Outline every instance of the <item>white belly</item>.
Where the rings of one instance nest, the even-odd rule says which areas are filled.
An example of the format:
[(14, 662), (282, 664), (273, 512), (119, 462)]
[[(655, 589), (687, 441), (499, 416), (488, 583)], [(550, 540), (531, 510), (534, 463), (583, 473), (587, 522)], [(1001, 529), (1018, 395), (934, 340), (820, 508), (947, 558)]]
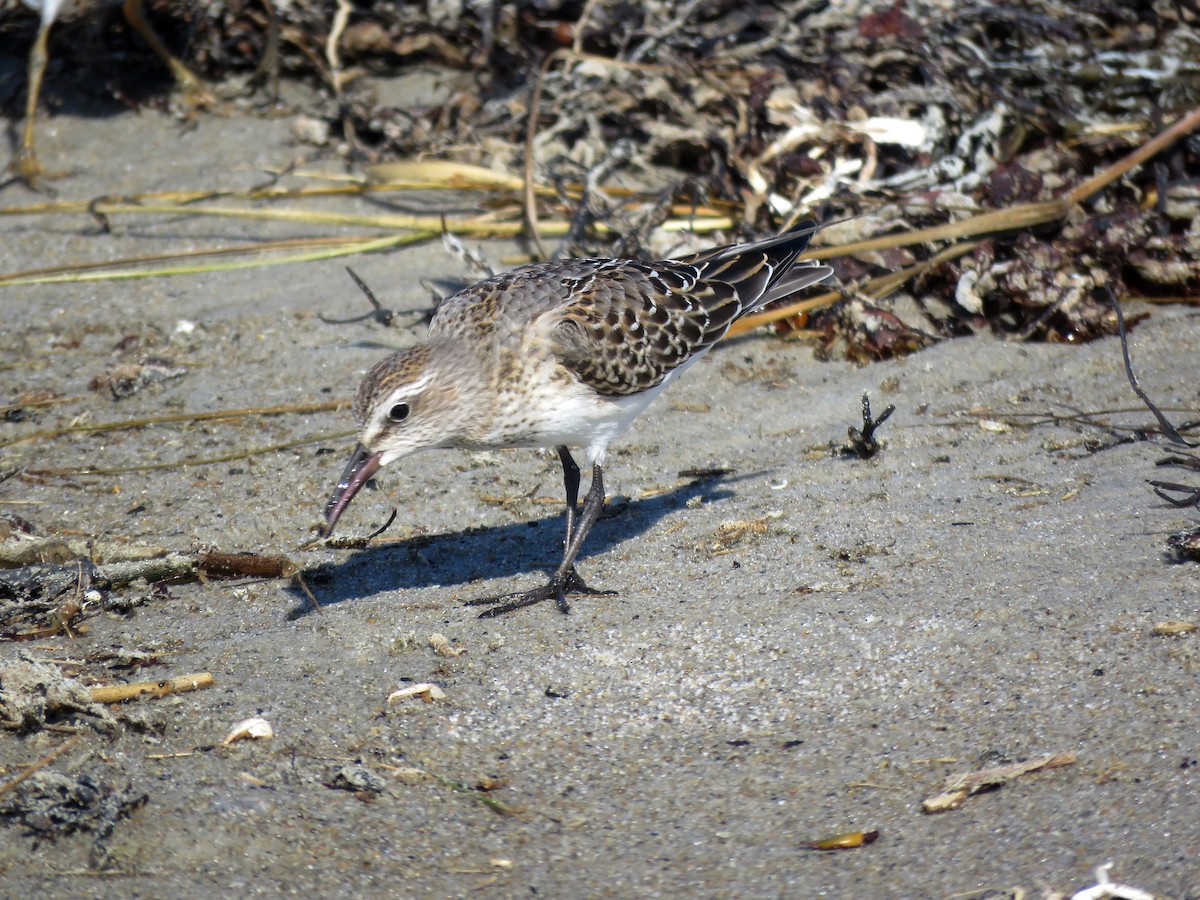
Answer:
[(478, 442), (479, 446), (548, 448), (563, 445), (572, 448), (583, 448), (588, 464), (603, 464), (607, 448), (662, 391), (671, 380), (700, 358), (700, 354), (672, 371), (661, 383), (646, 391), (627, 396), (604, 396), (577, 382), (541, 382), (535, 390), (506, 392), (496, 410), (487, 438)]

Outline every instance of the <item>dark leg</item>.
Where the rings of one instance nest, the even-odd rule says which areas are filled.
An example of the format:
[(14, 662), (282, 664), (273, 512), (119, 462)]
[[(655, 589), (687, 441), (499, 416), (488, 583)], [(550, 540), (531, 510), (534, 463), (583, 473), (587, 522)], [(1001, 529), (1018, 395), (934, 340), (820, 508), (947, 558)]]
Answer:
[[(578, 493), (580, 482), (580, 469), (566, 446), (558, 446), (557, 450), (563, 470), (566, 504), (566, 527), (563, 545), (565, 555), (571, 544), (576, 519), (579, 512), (578, 505)], [(586, 586), (572, 565), (567, 577), (564, 589), (564, 593), (601, 593), (592, 590)]]
[[(579, 593), (601, 593), (588, 588), (575, 571), (574, 562), (587, 536), (598, 517), (604, 503), (604, 494), (602, 468), (594, 464), (591, 483), (578, 519), (564, 546), (564, 553), (562, 562), (552, 577), (551, 584), (560, 583), (570, 592)], [(558, 605), (565, 614), (570, 609), (561, 590), (557, 595)]]
[(566, 446), (559, 446), (557, 450), (563, 470), (565, 494), (566, 498), (566, 532), (564, 542), (564, 549), (570, 545), (578, 502), (578, 491), (580, 483), (580, 470)]
[(587, 536), (598, 517), (604, 502), (602, 467), (593, 465), (592, 480), (581, 510), (576, 518), (575, 509), (578, 497), (579, 469), (564, 446), (558, 452), (564, 468), (564, 484), (568, 499), (567, 530), (562, 561), (546, 586), (530, 591), (469, 601), (467, 605), (496, 605), (481, 614), (480, 618), (490, 618), (553, 598), (563, 613), (569, 612), (568, 594), (613, 594), (589, 588), (575, 570), (574, 562)]

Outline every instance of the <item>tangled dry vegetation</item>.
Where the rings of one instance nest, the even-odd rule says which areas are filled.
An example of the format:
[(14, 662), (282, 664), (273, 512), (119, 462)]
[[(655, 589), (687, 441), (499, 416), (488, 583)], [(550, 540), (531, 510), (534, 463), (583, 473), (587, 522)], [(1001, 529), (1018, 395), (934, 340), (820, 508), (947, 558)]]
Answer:
[[(535, 221), (538, 207), (571, 222), (557, 254), (665, 252), (654, 226), (696, 210), (728, 216), (742, 234), (769, 232), (804, 214), (848, 220), (825, 231), (826, 244), (847, 245), (884, 235), (894, 238), (832, 259), (847, 290), (819, 314), (787, 318), (781, 327), (814, 331), (827, 350), (866, 360), (906, 352), (943, 337), (987, 328), (1024, 339), (1076, 342), (1116, 331), (1104, 287), (1123, 297), (1194, 301), (1200, 284), (1199, 193), (1192, 177), (1200, 148), (1190, 135), (1168, 145), (1149, 162), (1039, 218), (1019, 215), (1024, 206), (1056, 200), (1200, 105), (1200, 15), (1194, 2), (1117, 3), (1028, 0), (1000, 5), (869, 0), (832, 4), (810, 0), (750, 4), (721, 0), (530, 0), (502, 4), (436, 0), (421, 4), (319, 0), (189, 4), (156, 0), (146, 5), (157, 27), (203, 75), (229, 86), (278, 71), (322, 85), (324, 98), (308, 113), (314, 156), (340, 154), (356, 163), (420, 157), (458, 161), (521, 177), (529, 146), (530, 180), (546, 187), (526, 214)], [(108, 8), (64, 23), (51, 49), (65, 70), (81, 56), (112, 94), (134, 101), (158, 63)], [(429, 65), (461, 73), (449, 87), (418, 106), (387, 106), (365, 74), (392, 75)], [(969, 241), (931, 242), (922, 230), (1014, 208), (1018, 213), (964, 232)], [(31, 30), (31, 18), (10, 16), (6, 31)], [(899, 271), (909, 276), (880, 283), (880, 276)]]

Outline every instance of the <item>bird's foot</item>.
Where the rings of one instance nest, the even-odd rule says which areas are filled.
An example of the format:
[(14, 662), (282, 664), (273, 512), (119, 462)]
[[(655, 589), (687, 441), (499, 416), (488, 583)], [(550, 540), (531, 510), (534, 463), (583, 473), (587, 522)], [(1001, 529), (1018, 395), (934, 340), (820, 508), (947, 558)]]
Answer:
[(65, 178), (68, 173), (47, 170), (38, 159), (32, 148), (23, 146), (17, 150), (7, 169), (15, 179), (23, 183), (31, 189), (53, 197), (55, 193), (45, 182), (49, 180)]
[(210, 82), (195, 74), (180, 61), (173, 59), (169, 65), (175, 81), (175, 89), (170, 96), (168, 106), (171, 114), (187, 126), (193, 126), (199, 121), (201, 113), (206, 112), (219, 116), (229, 116), (232, 111), (232, 105), (225, 96), (223, 85)]
[(221, 114), (225, 112), (225, 106), (215, 86), (193, 74), (185, 67), (175, 73), (176, 82), (180, 92), (180, 102), (183, 108), (185, 118), (192, 118), (200, 111), (208, 110)]
[(598, 595), (616, 595), (614, 591), (597, 590), (589, 587), (573, 567), (563, 576), (552, 577), (546, 585), (528, 591), (483, 598), (467, 601), (466, 606), (479, 606), (484, 605), (492, 607), (480, 614), (479, 618), (490, 618), (498, 616), (551, 599), (555, 600), (560, 611), (564, 614), (569, 613), (570, 607), (567, 596)]

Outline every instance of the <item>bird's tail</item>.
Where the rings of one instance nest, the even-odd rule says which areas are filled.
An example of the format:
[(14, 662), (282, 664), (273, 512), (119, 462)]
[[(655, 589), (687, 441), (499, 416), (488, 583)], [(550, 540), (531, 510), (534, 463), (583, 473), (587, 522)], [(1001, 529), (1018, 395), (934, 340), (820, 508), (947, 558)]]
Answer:
[(813, 260), (797, 262), (797, 258), (807, 247), (812, 235), (822, 227), (811, 221), (805, 221), (783, 234), (750, 243), (726, 245), (676, 260), (680, 263), (695, 266), (705, 280), (724, 282), (734, 287), (741, 305), (738, 316), (744, 315), (773, 301), (787, 297), (832, 275), (832, 269)]

